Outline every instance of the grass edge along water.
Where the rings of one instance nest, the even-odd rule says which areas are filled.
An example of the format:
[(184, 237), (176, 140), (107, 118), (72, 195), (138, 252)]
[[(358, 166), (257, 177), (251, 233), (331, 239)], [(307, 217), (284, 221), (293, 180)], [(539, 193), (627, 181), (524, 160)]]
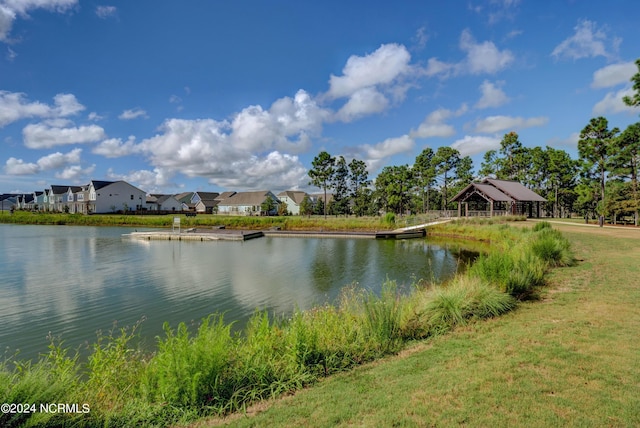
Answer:
[(321, 378), (400, 351), (409, 342), (443, 334), (461, 325), (500, 315), (515, 309), (518, 299), (531, 299), (544, 281), (544, 275), (551, 267), (569, 265), (574, 259), (567, 241), (543, 221), (532, 229), (495, 225), (477, 227), (479, 234), (492, 236), (489, 254), (480, 257), (467, 271), (441, 286), (414, 286), (410, 293), (401, 293), (396, 283), (387, 279), (380, 295), (352, 287), (346, 287), (337, 303), (297, 312), (285, 319), (274, 318), (262, 310), (256, 312), (242, 333), (232, 333), (231, 326), (218, 313), (205, 318), (194, 333), (182, 322), (175, 329), (165, 324), (165, 335), (157, 338), (158, 346), (156, 353), (145, 354), (132, 345), (136, 336), (135, 328), (124, 328), (98, 339), (88, 363), (82, 363), (59, 342), (52, 340), (48, 353), (32, 364), (6, 359), (0, 367), (0, 399), (9, 403), (81, 403), (90, 405), (90, 412), (64, 413), (0, 413), (0, 426), (165, 426), (238, 411), (259, 400), (276, 397), (312, 384)]

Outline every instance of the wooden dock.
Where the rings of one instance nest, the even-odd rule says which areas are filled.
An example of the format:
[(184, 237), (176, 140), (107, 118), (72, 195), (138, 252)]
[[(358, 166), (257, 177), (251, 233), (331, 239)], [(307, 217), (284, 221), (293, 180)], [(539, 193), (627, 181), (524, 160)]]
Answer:
[(415, 229), (407, 230), (399, 229), (388, 231), (382, 231), (376, 232), (375, 237), (377, 239), (409, 239), (425, 237), (426, 235), (426, 229), (422, 228), (417, 228)]
[(265, 236), (263, 231), (239, 230), (215, 229), (188, 229), (180, 232), (164, 231), (138, 232), (134, 232), (122, 236), (136, 239), (149, 240), (204, 241), (244, 241)]

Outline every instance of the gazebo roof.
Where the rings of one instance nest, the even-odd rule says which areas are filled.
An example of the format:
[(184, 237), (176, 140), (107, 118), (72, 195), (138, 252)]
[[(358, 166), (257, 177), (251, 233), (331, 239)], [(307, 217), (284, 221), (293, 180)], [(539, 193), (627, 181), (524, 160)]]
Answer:
[(521, 183), (514, 181), (491, 179), (487, 178), (481, 183), (471, 183), (450, 200), (453, 202), (464, 202), (471, 194), (476, 193), (486, 199), (498, 202), (545, 202), (546, 200), (536, 193), (522, 185)]

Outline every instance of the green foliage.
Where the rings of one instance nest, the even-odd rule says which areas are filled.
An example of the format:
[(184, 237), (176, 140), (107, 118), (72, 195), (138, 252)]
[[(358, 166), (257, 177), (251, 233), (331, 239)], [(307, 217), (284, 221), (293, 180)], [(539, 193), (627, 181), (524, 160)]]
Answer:
[(396, 222), (396, 218), (394, 213), (392, 212), (387, 212), (383, 218), (382, 219), (382, 223), (387, 224), (385, 225), (395, 226)]
[(640, 59), (638, 59), (634, 62), (637, 66), (639, 71), (635, 74), (630, 79), (633, 83), (633, 87), (634, 93), (630, 96), (624, 96), (623, 101), (626, 105), (631, 106), (636, 106), (634, 107), (640, 106)]
[(216, 409), (224, 409), (232, 393), (228, 380), (230, 376), (227, 372), (236, 347), (230, 332), (231, 325), (223, 322), (222, 316), (211, 316), (203, 320), (195, 336), (190, 335), (186, 324), (181, 323), (175, 332), (166, 324), (164, 326), (166, 338), (159, 340), (157, 353), (150, 362), (146, 377), (146, 395), (152, 402), (157, 400), (168, 403), (174, 406), (190, 408), (199, 407), (212, 407)]

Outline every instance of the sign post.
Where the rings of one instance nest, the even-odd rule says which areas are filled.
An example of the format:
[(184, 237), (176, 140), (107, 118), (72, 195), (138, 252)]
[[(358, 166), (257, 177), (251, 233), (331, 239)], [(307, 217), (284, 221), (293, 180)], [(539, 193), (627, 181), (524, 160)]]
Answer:
[(174, 217), (173, 220), (172, 232), (175, 233), (177, 228), (177, 233), (179, 234), (181, 233), (180, 224), (180, 217)]

